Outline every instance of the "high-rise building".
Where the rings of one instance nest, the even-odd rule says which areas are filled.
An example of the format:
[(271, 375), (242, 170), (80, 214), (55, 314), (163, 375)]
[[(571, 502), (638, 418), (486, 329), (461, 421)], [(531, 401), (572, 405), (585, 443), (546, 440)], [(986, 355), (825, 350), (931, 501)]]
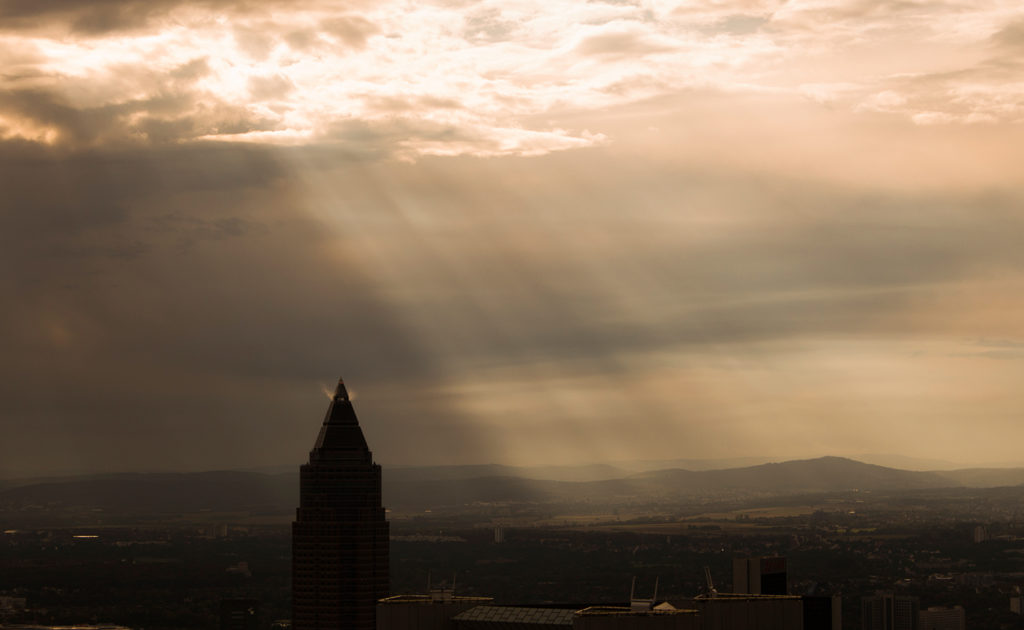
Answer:
[(988, 528), (981, 525), (979, 525), (974, 528), (973, 533), (973, 539), (975, 543), (981, 543), (987, 541), (989, 537)]
[(925, 610), (921, 610), (919, 614), (919, 630), (964, 630), (966, 626), (965, 615), (965, 609), (961, 606), (953, 607), (929, 607)]
[(873, 596), (863, 597), (861, 602), (862, 614), (862, 630), (918, 630), (920, 609), (918, 597), (898, 595), (889, 592), (879, 592)]
[(374, 630), (376, 601), (388, 595), (389, 528), (382, 505), (381, 467), (374, 463), (343, 382), (339, 380), (308, 463), (300, 467), (300, 502), (292, 532), (292, 585), (293, 603), (292, 624), (293, 630)]
[(805, 595), (800, 597), (803, 603), (803, 630), (840, 630), (842, 623), (842, 597), (837, 595)]
[(733, 594), (757, 594), (784, 595), (788, 594), (786, 557), (751, 557), (747, 558), (733, 558)]

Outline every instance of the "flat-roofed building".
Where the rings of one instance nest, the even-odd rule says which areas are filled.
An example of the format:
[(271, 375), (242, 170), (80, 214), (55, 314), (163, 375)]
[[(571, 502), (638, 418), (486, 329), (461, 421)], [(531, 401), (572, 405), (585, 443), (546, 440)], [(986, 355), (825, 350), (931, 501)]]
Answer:
[(453, 630), (568, 630), (572, 628), (577, 609), (573, 608), (526, 607), (514, 606), (478, 606), (460, 613), (453, 618)]
[(919, 630), (965, 630), (965, 609), (961, 606), (953, 607), (929, 607), (925, 610), (921, 610), (919, 614)]
[(842, 624), (841, 596), (836, 595), (805, 595), (800, 597), (803, 604), (803, 624), (804, 630), (841, 630)]
[(637, 610), (633, 608), (604, 606), (594, 606), (577, 611), (573, 619), (573, 630), (702, 630), (703, 626), (701, 617), (697, 610), (689, 609), (684, 610), (665, 605), (660, 605), (647, 610)]
[(862, 630), (918, 630), (919, 624), (919, 600), (915, 596), (897, 595), (891, 592), (879, 592), (874, 595), (862, 598)]
[(802, 598), (798, 596), (782, 595), (718, 594), (714, 596), (698, 596), (692, 601), (702, 617), (704, 630), (803, 630), (804, 611)]
[(489, 605), (493, 599), (488, 597), (460, 597), (445, 588), (427, 595), (397, 595), (382, 599), (377, 603), (376, 630), (454, 630), (453, 618), (460, 613), (475, 607)]

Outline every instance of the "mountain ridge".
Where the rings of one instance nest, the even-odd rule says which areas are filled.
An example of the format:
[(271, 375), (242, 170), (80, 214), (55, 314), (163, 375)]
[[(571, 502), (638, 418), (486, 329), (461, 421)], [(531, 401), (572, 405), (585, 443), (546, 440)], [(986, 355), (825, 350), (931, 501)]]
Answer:
[[(861, 490), (898, 491), (937, 488), (980, 488), (1024, 485), (1024, 469), (996, 469), (974, 468), (951, 471), (910, 471), (869, 464), (845, 457), (829, 456), (733, 468), (696, 471), (676, 468), (631, 473), (612, 466), (538, 468), (562, 479), (543, 479), (523, 475), (520, 468), (495, 465), (396, 468), (384, 470), (384, 505), (403, 510), (481, 503), (633, 499), (648, 501), (683, 501), (717, 495), (762, 497)], [(208, 511), (243, 511), (280, 512), (293, 510), (298, 500), (298, 466), (293, 472), (274, 474), (238, 471), (212, 471), (197, 473), (124, 473), (45, 480), (24, 480), (20, 484), (0, 486), (0, 511), (59, 508), (163, 514)], [(622, 474), (611, 478), (592, 478), (609, 474)]]

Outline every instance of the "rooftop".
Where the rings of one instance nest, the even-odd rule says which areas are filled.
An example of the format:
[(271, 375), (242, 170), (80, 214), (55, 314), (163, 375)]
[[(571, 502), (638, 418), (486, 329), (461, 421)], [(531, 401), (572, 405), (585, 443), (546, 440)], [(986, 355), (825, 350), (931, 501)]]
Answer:
[(509, 606), (479, 606), (456, 615), (453, 619), (459, 621), (485, 622), (496, 625), (506, 623), (566, 626), (571, 628), (576, 609), (519, 607)]
[(481, 605), (485, 605), (493, 601), (492, 597), (472, 596), (458, 596), (452, 595), (445, 598), (438, 598), (432, 595), (414, 594), (404, 594), (402, 595), (395, 595), (378, 600), (378, 604), (414, 604), (437, 603), (464, 602), (477, 602)]

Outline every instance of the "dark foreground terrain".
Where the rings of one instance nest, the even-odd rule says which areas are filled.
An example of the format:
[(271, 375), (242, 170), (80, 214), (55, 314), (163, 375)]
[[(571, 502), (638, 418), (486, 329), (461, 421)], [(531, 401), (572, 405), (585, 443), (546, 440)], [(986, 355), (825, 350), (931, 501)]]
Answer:
[[(791, 594), (842, 594), (844, 628), (860, 628), (860, 598), (881, 588), (919, 597), (922, 607), (962, 605), (970, 628), (1019, 628), (1024, 618), (1010, 612), (1009, 600), (1024, 583), (1024, 488), (1017, 486), (986, 488), (935, 485), (934, 477), (909, 476), (853, 466), (860, 488), (836, 476), (804, 483), (789, 467), (771, 471), (779, 485), (741, 488), (746, 472), (722, 472), (702, 492), (665, 491), (659, 496), (592, 492), (563, 496), (496, 496), (488, 500), (422, 471), (405, 470), (406, 483), (448, 487), (425, 506), (401, 502), (390, 512), (392, 593), (423, 593), (429, 580), (455, 582), (458, 594), (491, 596), (499, 603), (614, 603), (627, 601), (633, 576), (642, 590), (659, 580), (659, 599), (682, 602), (705, 589), (704, 566), (709, 568), (720, 592), (731, 590), (731, 561), (736, 556), (785, 555)], [(114, 623), (135, 628), (216, 629), (222, 598), (252, 598), (260, 601), (261, 628), (289, 617), (291, 489), (287, 478), (264, 489), (247, 474), (209, 473), (206, 490), (190, 494), (171, 477), (126, 476), (128, 490), (107, 478), (9, 484), (0, 496), (0, 623)], [(530, 479), (478, 477), (448, 470), (448, 481), (471, 481), (477, 492), (496, 487), (533, 487)], [(218, 483), (229, 489), (232, 499), (223, 499)], [(686, 474), (655, 473), (670, 488), (665, 478)]]

